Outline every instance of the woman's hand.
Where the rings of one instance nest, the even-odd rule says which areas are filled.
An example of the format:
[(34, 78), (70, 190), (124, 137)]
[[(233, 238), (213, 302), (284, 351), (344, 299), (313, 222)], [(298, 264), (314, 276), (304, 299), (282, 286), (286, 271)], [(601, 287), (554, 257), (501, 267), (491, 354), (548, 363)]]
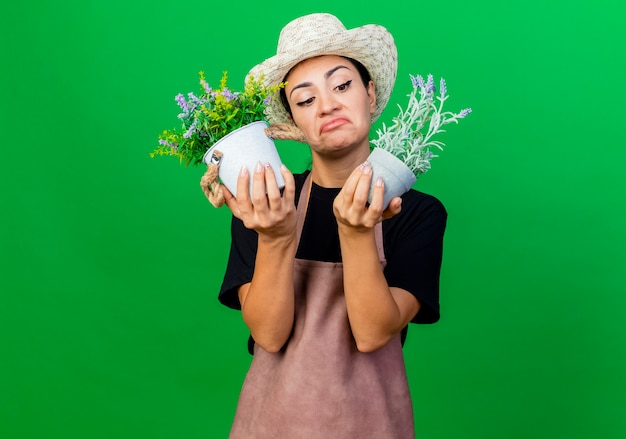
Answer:
[(238, 178), (236, 197), (224, 186), (224, 194), (225, 202), (235, 217), (239, 218), (247, 228), (255, 230), (261, 236), (273, 238), (288, 237), (290, 238), (295, 235), (295, 207), (294, 203), (295, 189), (294, 177), (286, 167), (282, 166), (280, 171), (286, 184), (282, 196), (276, 181), (275, 175), (269, 163), (264, 165), (260, 162), (256, 165), (252, 179), (252, 194), (249, 193), (249, 185), (250, 175), (248, 169), (243, 167)]
[(340, 227), (347, 226), (357, 231), (371, 230), (378, 222), (392, 217), (400, 212), (402, 200), (399, 196), (392, 199), (387, 209), (383, 211), (384, 193), (384, 181), (379, 177), (374, 186), (371, 202), (368, 206), (368, 199), (372, 174), (371, 164), (365, 162), (354, 170), (348, 178), (333, 204), (334, 213)]

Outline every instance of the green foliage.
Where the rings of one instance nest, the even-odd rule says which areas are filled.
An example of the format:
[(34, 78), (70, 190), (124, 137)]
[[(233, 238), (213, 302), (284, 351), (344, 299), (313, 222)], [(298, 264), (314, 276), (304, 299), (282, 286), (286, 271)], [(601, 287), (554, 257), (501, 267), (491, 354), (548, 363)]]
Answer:
[(231, 132), (250, 123), (257, 121), (266, 121), (265, 109), (270, 100), (277, 98), (276, 94), (286, 83), (268, 87), (263, 82), (263, 78), (249, 77), (242, 92), (232, 92), (227, 85), (228, 73), (224, 72), (220, 82), (220, 88), (214, 91), (206, 81), (204, 74), (201, 70), (200, 75), (201, 94), (197, 96), (193, 93), (188, 93), (186, 97), (180, 93), (175, 98), (182, 111), (178, 116), (182, 123), (181, 130), (164, 130), (159, 137), (159, 146), (151, 153), (151, 157), (165, 155), (178, 157), (180, 161), (187, 166), (191, 164), (197, 165), (201, 163), (204, 155), (216, 142)]

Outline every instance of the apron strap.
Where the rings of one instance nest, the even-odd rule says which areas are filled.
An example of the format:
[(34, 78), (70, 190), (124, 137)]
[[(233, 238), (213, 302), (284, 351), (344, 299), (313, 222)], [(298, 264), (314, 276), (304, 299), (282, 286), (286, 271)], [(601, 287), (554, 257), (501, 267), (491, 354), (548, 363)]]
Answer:
[[(299, 245), (308, 206), (312, 187), (312, 180), (311, 173), (309, 173), (306, 178), (301, 190), (301, 191), (297, 206), (297, 223), (296, 227), (297, 237), (297, 248)], [(382, 222), (378, 222), (375, 227), (375, 238), (378, 255), (380, 261), (385, 261), (382, 227)]]

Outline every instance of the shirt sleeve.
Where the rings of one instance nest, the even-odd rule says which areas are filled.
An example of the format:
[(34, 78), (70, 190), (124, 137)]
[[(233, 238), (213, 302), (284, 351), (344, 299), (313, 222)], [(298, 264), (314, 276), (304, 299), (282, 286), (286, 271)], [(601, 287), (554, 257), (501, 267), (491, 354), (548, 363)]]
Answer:
[(441, 202), (434, 197), (413, 190), (403, 195), (403, 205), (401, 213), (390, 220), (386, 227), (389, 232), (385, 234), (385, 251), (387, 262), (385, 270), (385, 276), (390, 287), (398, 287), (406, 290), (413, 294), (420, 302), (421, 306), (420, 310), (412, 321), (414, 323), (436, 323), (440, 317), (439, 292), (439, 282), (443, 251), (443, 240), (447, 219), (447, 213)]
[(233, 217), (231, 223), (231, 244), (230, 253), (225, 274), (218, 298), (220, 302), (230, 308), (241, 310), (238, 294), (239, 287), (251, 281), (254, 271), (255, 261), (258, 242), (258, 234), (253, 230), (247, 229), (239, 219)]

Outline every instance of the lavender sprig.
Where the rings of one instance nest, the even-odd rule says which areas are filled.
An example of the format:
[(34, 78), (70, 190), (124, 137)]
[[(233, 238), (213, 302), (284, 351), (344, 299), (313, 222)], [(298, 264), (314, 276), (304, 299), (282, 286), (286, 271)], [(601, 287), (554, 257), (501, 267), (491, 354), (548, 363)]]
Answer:
[(188, 103), (185, 99), (184, 95), (180, 93), (176, 95), (175, 99), (180, 107), (183, 111), (183, 113), (178, 114), (178, 118), (181, 119), (189, 116), (190, 108)]
[(457, 124), (459, 119), (466, 117), (472, 111), (469, 107), (457, 113), (442, 110), (444, 103), (448, 98), (446, 84), (442, 77), (439, 84), (439, 94), (435, 95), (436, 89), (433, 76), (428, 74), (426, 82), (421, 75), (416, 76), (410, 75), (413, 88), (412, 92), (408, 95), (409, 101), (405, 110), (399, 106), (399, 113), (393, 120), (393, 124), (388, 128), (384, 123), (382, 129), (377, 130), (378, 139), (371, 140), (373, 145), (386, 150), (401, 160), (409, 167), (416, 177), (430, 169), (430, 160), (438, 156), (431, 151), (435, 148), (443, 151), (444, 143), (433, 138), (436, 134), (444, 132), (443, 126), (453, 122)]

